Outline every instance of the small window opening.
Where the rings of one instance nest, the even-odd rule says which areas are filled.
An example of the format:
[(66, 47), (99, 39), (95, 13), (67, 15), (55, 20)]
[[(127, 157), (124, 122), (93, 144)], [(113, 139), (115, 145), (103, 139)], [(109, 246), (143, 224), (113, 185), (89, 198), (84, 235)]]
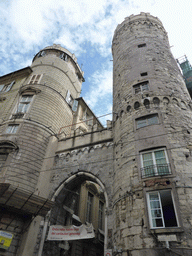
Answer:
[(139, 74), (142, 76), (147, 76), (149, 74), (146, 72), (144, 72)]
[(142, 43), (144, 44), (140, 44), (139, 43), (138, 48), (146, 47), (146, 43)]

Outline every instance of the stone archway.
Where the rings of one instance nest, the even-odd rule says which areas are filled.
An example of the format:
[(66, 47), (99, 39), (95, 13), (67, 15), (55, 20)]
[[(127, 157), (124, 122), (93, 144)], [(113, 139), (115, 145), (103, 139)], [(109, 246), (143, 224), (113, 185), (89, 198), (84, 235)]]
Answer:
[[(53, 254), (54, 253), (59, 255), (78, 256), (83, 256), (87, 252), (91, 250), (93, 251), (94, 255), (103, 255), (104, 249), (106, 248), (107, 240), (107, 215), (105, 209), (108, 208), (109, 202), (108, 197), (105, 186), (99, 178), (90, 173), (83, 171), (79, 171), (79, 172), (66, 179), (57, 189), (54, 194), (52, 201), (55, 201), (55, 205), (52, 210), (50, 216), (50, 225), (60, 225), (67, 226), (72, 225), (79, 226), (88, 222), (93, 224), (95, 232), (95, 238), (93, 239), (79, 240), (67, 242), (45, 242), (44, 253), (41, 255), (49, 255), (46, 252), (51, 250)], [(87, 209), (88, 205), (93, 208), (91, 210), (94, 217), (91, 221), (87, 221), (86, 217), (87, 213)], [(99, 229), (99, 223), (103, 218), (103, 229)]]

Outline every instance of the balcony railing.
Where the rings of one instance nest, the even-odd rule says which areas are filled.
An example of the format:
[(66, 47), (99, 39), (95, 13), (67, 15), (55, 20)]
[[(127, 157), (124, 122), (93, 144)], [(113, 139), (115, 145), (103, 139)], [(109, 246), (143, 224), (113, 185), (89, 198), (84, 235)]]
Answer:
[(145, 167), (141, 168), (142, 178), (157, 176), (161, 176), (170, 174), (170, 164), (166, 163), (168, 164), (165, 164), (152, 165)]

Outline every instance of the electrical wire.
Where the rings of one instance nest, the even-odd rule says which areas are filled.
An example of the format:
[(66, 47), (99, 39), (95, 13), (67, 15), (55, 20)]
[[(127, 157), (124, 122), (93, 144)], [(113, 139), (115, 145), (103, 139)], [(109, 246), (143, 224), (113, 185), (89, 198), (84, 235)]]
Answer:
[[(103, 163), (104, 162), (116, 160), (116, 161), (121, 159), (124, 158), (130, 158), (140, 156), (140, 154), (133, 154), (126, 157), (114, 158), (110, 158), (103, 160), (99, 159), (98, 161), (94, 161), (84, 164), (86, 163), (80, 163), (73, 165), (69, 164), (67, 167), (65, 162), (65, 166), (60, 167), (56, 167), (48, 169), (41, 170), (39, 171), (35, 171), (35, 172), (39, 174), (45, 172), (51, 171), (55, 171), (59, 169), (63, 170), (63, 171), (73, 167), (80, 167), (82, 165), (83, 167), (87, 166), (91, 164)], [(25, 173), (19, 173), (16, 175), (5, 175), (4, 178), (8, 179), (8, 178), (12, 177), (11, 178), (25, 175), (27, 176), (29, 174), (34, 174), (34, 169), (28, 172), (26, 170)], [(183, 148), (185, 146), (180, 146), (182, 147), (175, 147), (167, 149), (168, 150)], [(52, 156), (53, 157), (45, 158), (43, 159), (47, 159), (55, 157), (56, 156)], [(17, 172), (12, 170), (13, 174), (15, 172)], [(8, 166), (11, 167), (11, 165)]]

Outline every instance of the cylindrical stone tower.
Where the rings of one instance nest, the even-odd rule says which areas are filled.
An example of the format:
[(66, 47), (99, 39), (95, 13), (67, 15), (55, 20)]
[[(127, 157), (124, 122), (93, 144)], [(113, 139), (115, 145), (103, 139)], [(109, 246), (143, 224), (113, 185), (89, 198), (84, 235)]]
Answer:
[(76, 57), (67, 50), (58, 45), (53, 45), (42, 50), (35, 55), (31, 66), (1, 77), (0, 114), (0, 152), (1, 214), (1, 229), (14, 235), (12, 244), (6, 255), (10, 256), (15, 255), (33, 255), (35, 245), (39, 230), (39, 226), (41, 222), (40, 216), (44, 217), (51, 207), (51, 203), (49, 199), (51, 172), (58, 140), (58, 134), (61, 127), (66, 127), (61, 131), (67, 136), (69, 136), (73, 119), (73, 106), (74, 100), (80, 96), (81, 86), (83, 79), (83, 74), (77, 62)]
[(192, 147), (192, 107), (189, 95), (181, 73), (174, 58), (171, 54), (167, 34), (160, 20), (147, 13), (142, 13), (136, 16), (132, 15), (124, 20), (117, 28), (114, 35), (112, 47), (113, 56), (114, 104), (113, 108), (114, 114), (114, 189), (113, 193), (114, 225), (113, 235), (114, 247), (114, 252), (120, 251), (124, 255), (176, 255), (192, 255), (192, 237), (191, 233), (192, 223), (192, 187), (191, 183), (192, 177), (191, 167), (192, 157), (191, 153)]

